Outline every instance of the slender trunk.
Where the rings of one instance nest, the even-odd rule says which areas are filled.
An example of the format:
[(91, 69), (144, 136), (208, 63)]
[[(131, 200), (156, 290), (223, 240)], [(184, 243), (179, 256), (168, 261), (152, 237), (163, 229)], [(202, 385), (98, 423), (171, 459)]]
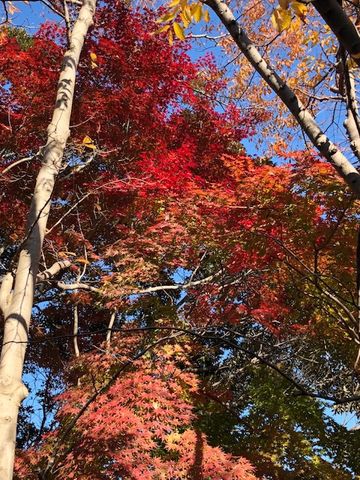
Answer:
[(95, 11), (96, 0), (84, 0), (71, 34), (70, 46), (65, 54), (59, 79), (56, 102), (51, 123), (48, 128), (48, 139), (44, 150), (42, 166), (38, 175), (28, 218), (26, 239), (20, 253), (12, 291), (7, 284), (2, 291), (2, 298), (7, 292), (7, 298), (3, 299), (1, 307), (5, 315), (4, 335), (0, 361), (0, 480), (11, 480), (13, 476), (13, 468), (15, 447), (17, 418), (20, 403), (27, 396), (27, 390), (22, 381), (22, 374), (36, 280), (41, 252), (50, 208), (51, 197), (56, 177), (61, 167), (64, 150), (69, 133), (69, 127), (74, 93), (76, 73), (80, 55), (88, 29), (92, 24)]
[[(78, 342), (78, 338), (79, 320), (78, 309), (78, 305), (75, 305), (74, 307), (73, 336), (73, 341), (75, 357), (77, 358), (80, 356), (80, 352)], [(80, 387), (81, 383), (80, 377), (78, 377), (76, 382), (78, 387)]]
[(348, 136), (352, 150), (356, 156), (360, 161), (360, 122), (359, 111), (356, 96), (355, 80), (353, 71), (350, 71), (346, 65), (344, 65), (345, 82), (346, 86), (347, 108), (347, 117), (344, 123)]
[(230, 34), (238, 47), (255, 69), (286, 106), (297, 121), (303, 131), (321, 154), (332, 164), (339, 174), (345, 181), (358, 198), (360, 196), (360, 175), (353, 165), (331, 141), (321, 129), (311, 114), (302, 103), (295, 93), (265, 60), (255, 46), (247, 36), (244, 30), (237, 21), (228, 6), (221, 0), (204, 0), (204, 3), (208, 5), (215, 12)]
[(73, 332), (73, 341), (75, 357), (77, 358), (80, 356), (80, 352), (78, 344), (78, 332), (79, 324), (78, 307), (79, 306), (75, 305), (74, 309), (74, 313)]
[(110, 350), (111, 342), (111, 338), (112, 330), (116, 317), (116, 311), (112, 311), (108, 326), (106, 338), (106, 349), (108, 353)]

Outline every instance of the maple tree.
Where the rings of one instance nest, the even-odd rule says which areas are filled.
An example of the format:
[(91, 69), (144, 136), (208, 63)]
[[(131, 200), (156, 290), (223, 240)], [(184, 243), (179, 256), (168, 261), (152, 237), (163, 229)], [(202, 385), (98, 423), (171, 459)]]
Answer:
[[(209, 20), (209, 14), (204, 5), (208, 6), (221, 21), (228, 33), (215, 36), (210, 36), (215, 26), (210, 22), (209, 33), (197, 36), (214, 41), (228, 53), (233, 53), (235, 45), (242, 54), (229, 61), (224, 67), (236, 61), (240, 68), (233, 72), (235, 79), (232, 98), (256, 101), (258, 108), (265, 105), (271, 108), (275, 115), (269, 115), (279, 123), (280, 129), (294, 125), (294, 119), (311, 143), (334, 167), (358, 196), (358, 173), (353, 163), (358, 161), (359, 135), (359, 123), (354, 70), (358, 67), (360, 38), (356, 27), (359, 17), (359, 2), (344, 2), (322, 0), (306, 1), (234, 2), (230, 5), (223, 2), (194, 2), (175, 0), (168, 4), (168, 10), (158, 21), (165, 24), (159, 31), (167, 31), (172, 39), (171, 23), (176, 35), (183, 40), (185, 36), (184, 31), (191, 23)], [(354, 155), (349, 155), (350, 148), (340, 148), (332, 142), (326, 132), (332, 125), (322, 128), (323, 121), (315, 117), (328, 109), (339, 109), (343, 120), (348, 143)], [(281, 101), (279, 119), (271, 90)], [(268, 88), (253, 79), (255, 71), (266, 84)], [(283, 132), (275, 136), (276, 143), (286, 141)], [(270, 131), (274, 141), (274, 126), (271, 122)], [(284, 117), (284, 109), (292, 114)], [(339, 127), (336, 136), (340, 136)], [(272, 22), (273, 29), (268, 28)], [(237, 12), (235, 19), (233, 11)]]
[[(160, 32), (153, 13), (137, 14), (118, 1), (99, 7), (80, 60), (68, 141), (52, 197), (50, 225), (39, 228), (44, 236), (30, 330), (18, 338), (4, 333), (3, 352), (29, 343), (28, 371), (47, 371), (43, 393), (43, 420), (29, 433), (30, 418), (20, 417), (19, 444), (15, 475), (20, 478), (228, 478), (251, 479), (261, 475), (270, 478), (327, 478), (331, 475), (347, 479), (359, 470), (356, 463), (338, 452), (338, 437), (344, 438), (351, 453), (354, 436), (332, 425), (317, 398), (327, 400), (355, 411), (358, 404), (358, 353), (357, 302), (354, 292), (357, 217), (356, 204), (331, 167), (311, 152), (289, 152), (277, 144), (276, 155), (282, 162), (247, 155), (242, 143), (268, 122), (268, 112), (240, 110), (231, 104), (222, 111), (214, 107), (227, 84), (210, 55), (193, 64), (180, 42), (168, 43), (168, 28)], [(43, 161), (46, 124), (51, 116), (59, 66), (67, 45), (66, 31), (46, 22), (34, 36), (8, 26), (2, 32), (1, 58), (2, 230), (4, 277), (2, 289), (2, 309), (9, 308), (4, 290), (22, 251), (26, 254), (31, 234), (17, 219), (25, 216), (30, 201), (34, 166)], [(279, 391), (288, 392), (295, 408), (288, 408), (289, 397), (273, 398)], [(310, 412), (312, 422), (298, 420), (303, 411)], [(248, 415), (250, 428), (236, 435)], [(11, 478), (11, 461), (3, 478)], [(39, 227), (37, 218), (28, 228)], [(41, 213), (51, 205), (46, 199)], [(272, 418), (271, 427), (262, 429)]]

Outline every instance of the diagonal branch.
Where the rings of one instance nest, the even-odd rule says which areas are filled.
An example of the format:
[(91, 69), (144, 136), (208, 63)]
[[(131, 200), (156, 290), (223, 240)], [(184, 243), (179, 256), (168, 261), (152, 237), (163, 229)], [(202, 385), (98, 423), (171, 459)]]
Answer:
[(346, 129), (350, 143), (351, 148), (356, 157), (360, 160), (360, 121), (358, 105), (356, 95), (354, 72), (349, 69), (345, 58), (343, 58), (343, 63), (345, 80), (346, 94), (347, 113), (347, 117), (344, 122), (344, 126)]
[(37, 278), (37, 282), (44, 281), (49, 279), (53, 277), (62, 270), (71, 266), (71, 262), (68, 260), (60, 260), (62, 261), (55, 262), (51, 267), (47, 269), (42, 272), (38, 273)]
[(214, 11), (231, 35), (235, 43), (248, 60), (269, 86), (286, 106), (297, 121), (303, 131), (317, 149), (333, 166), (355, 194), (360, 198), (360, 176), (357, 170), (339, 149), (335, 146), (321, 129), (314, 118), (302, 103), (294, 91), (288, 85), (277, 73), (272, 66), (267, 63), (255, 46), (248, 37), (244, 30), (235, 18), (229, 7), (221, 0), (205, 0), (204, 3), (208, 5)]
[(338, 0), (314, 0), (312, 3), (315, 8), (338, 39), (340, 43), (354, 60), (360, 68), (360, 35), (355, 26), (342, 7)]

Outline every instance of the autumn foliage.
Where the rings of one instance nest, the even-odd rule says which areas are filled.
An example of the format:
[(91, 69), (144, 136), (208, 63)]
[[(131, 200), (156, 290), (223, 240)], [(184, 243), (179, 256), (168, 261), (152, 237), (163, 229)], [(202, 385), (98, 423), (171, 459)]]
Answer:
[[(326, 291), (339, 290), (342, 297), (350, 298), (353, 290), (355, 243), (356, 213), (352, 198), (331, 168), (312, 152), (290, 152), (277, 145), (275, 160), (247, 153), (242, 142), (251, 138), (268, 118), (267, 111), (241, 111), (233, 104), (219, 106), (215, 98), (227, 85), (210, 54), (193, 63), (181, 43), (168, 44), (168, 32), (159, 33), (153, 12), (140, 13), (115, 0), (100, 9), (81, 61), (66, 162), (57, 182), (43, 254), (42, 271), (59, 260), (69, 260), (72, 265), (53, 278), (39, 281), (31, 336), (37, 347), (29, 346), (28, 371), (47, 371), (54, 384), (47, 419), (34, 437), (25, 439), (16, 464), (17, 479), (36, 479), (43, 470), (57, 479), (133, 479), (254, 480), (265, 461), (270, 474), (280, 468), (285, 476), (287, 458), (269, 460), (276, 441), (255, 454), (214, 440), (212, 422), (203, 409), (217, 404), (223, 415), (238, 398), (237, 388), (223, 381), (220, 394), (205, 371), (229, 358), (236, 363), (238, 354), (228, 342), (250, 337), (249, 350), (260, 333), (275, 342), (294, 337), (322, 338), (331, 343), (337, 356), (339, 335), (350, 336), (347, 326), (334, 321), (334, 309), (318, 295), (319, 274), (327, 278)], [(16, 220), (27, 212), (33, 186), (33, 172), (39, 165), (46, 127), (50, 117), (61, 58), (66, 44), (65, 31), (46, 22), (33, 37), (16, 28), (5, 27), (1, 38), (0, 67), (0, 141), (2, 146), (1, 185), (3, 198), (0, 211), (3, 268), (12, 268), (24, 235), (24, 225)], [(324, 471), (338, 474), (338, 467), (311, 457), (306, 463), (307, 473), (324, 462)], [(79, 319), (77, 338), (80, 356), (73, 354), (73, 325), (75, 308)], [(111, 313), (116, 314), (115, 330), (106, 341)], [(355, 353), (352, 344), (344, 364), (349, 365)], [(248, 368), (255, 379), (259, 377), (255, 361)], [(218, 335), (226, 335), (227, 345), (215, 340)], [(338, 284), (339, 262), (344, 264)], [(23, 156), (29, 159), (14, 166)]]

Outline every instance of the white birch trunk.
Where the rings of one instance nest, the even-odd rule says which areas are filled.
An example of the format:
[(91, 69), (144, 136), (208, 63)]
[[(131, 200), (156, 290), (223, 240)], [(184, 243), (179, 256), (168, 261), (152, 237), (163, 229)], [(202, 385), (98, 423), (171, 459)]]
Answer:
[(111, 315), (108, 326), (106, 338), (106, 349), (108, 353), (110, 351), (111, 341), (112, 330), (116, 317), (116, 311), (115, 311), (111, 313)]
[(347, 87), (347, 117), (344, 123), (350, 142), (351, 147), (353, 152), (360, 161), (360, 139), (359, 118), (360, 120), (356, 93), (355, 80), (353, 71), (349, 71), (348, 69), (345, 69), (345, 75), (348, 75), (346, 83)]
[(62, 163), (63, 154), (69, 133), (69, 127), (74, 93), (76, 73), (81, 51), (89, 28), (92, 24), (97, 0), (84, 0), (70, 37), (70, 46), (65, 54), (60, 74), (55, 106), (51, 123), (48, 128), (48, 139), (44, 150), (42, 166), (38, 175), (28, 218), (27, 236), (20, 253), (13, 289), (9, 288), (9, 275), (0, 297), (5, 318), (3, 345), (0, 360), (0, 480), (11, 480), (13, 476), (17, 419), (20, 402), (27, 396), (27, 390), (22, 381), (22, 374), (31, 316), (35, 286), (39, 263), (50, 207), (51, 196), (56, 178)]

